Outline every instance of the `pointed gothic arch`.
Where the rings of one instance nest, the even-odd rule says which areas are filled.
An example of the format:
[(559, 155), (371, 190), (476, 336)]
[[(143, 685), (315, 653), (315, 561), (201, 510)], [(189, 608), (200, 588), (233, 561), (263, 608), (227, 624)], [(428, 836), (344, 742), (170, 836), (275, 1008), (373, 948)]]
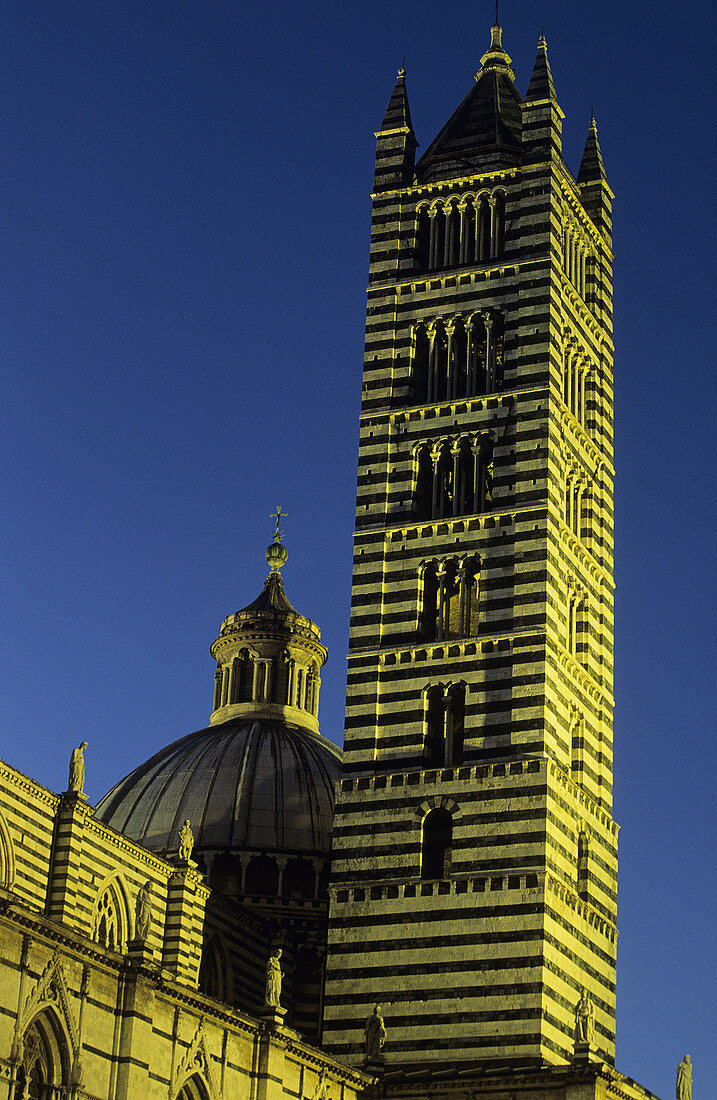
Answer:
[(130, 915), (132, 908), (129, 902), (129, 892), (121, 872), (113, 872), (102, 881), (97, 890), (93, 907), (92, 926), (92, 938), (108, 950), (124, 953), (127, 949), (127, 945), (133, 934), (133, 927)]
[(225, 940), (220, 931), (216, 932), (209, 937), (203, 948), (199, 974), (199, 988), (202, 993), (227, 1004), (233, 1004), (233, 975)]
[(14, 1095), (15, 1100), (48, 1100), (52, 1097), (64, 1095), (64, 1089), (70, 1087), (73, 1061), (70, 1041), (65, 1031), (61, 1017), (53, 1007), (46, 1007), (36, 1014), (26, 1026), (20, 1043), (21, 1059), (16, 1080)]
[(210, 1100), (210, 1094), (200, 1075), (194, 1073), (182, 1086), (176, 1096), (176, 1100)]

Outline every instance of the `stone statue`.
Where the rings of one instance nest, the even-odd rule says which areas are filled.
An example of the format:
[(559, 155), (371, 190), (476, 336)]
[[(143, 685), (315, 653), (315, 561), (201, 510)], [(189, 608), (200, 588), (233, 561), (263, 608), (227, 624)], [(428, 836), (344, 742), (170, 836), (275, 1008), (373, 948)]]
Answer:
[(575, 1012), (575, 1037), (577, 1043), (591, 1044), (594, 1037), (594, 1007), (585, 987), (583, 987)]
[(151, 881), (146, 881), (139, 891), (137, 896), (135, 912), (135, 935), (136, 939), (146, 942), (150, 931), (152, 915), (151, 912)]
[(193, 833), (191, 827), (190, 820), (186, 819), (179, 831), (179, 858), (183, 861), (189, 861), (192, 854), (194, 843)]
[(84, 785), (85, 773), (85, 766), (83, 753), (89, 744), (84, 740), (80, 745), (72, 751), (69, 769), (69, 773), (68, 790), (75, 793), (82, 794)]
[(282, 979), (282, 972), (280, 962), (282, 951), (280, 948), (276, 948), (271, 953), (267, 962), (266, 971), (265, 1006), (273, 1008), (280, 1008), (280, 1002)]
[(676, 1084), (676, 1100), (692, 1100), (692, 1069), (690, 1056), (686, 1054), (678, 1066)]
[(366, 1057), (368, 1061), (377, 1061), (381, 1059), (381, 1049), (384, 1045), (386, 1038), (386, 1031), (382, 1015), (380, 1006), (376, 1004), (372, 1014), (368, 1016), (365, 1025), (365, 1047)]

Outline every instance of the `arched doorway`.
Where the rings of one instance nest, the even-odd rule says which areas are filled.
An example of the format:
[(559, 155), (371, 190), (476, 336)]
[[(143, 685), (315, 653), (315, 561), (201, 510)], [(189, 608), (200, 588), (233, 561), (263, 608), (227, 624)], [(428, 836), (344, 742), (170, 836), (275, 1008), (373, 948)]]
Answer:
[(176, 1100), (210, 1100), (209, 1093), (204, 1083), (198, 1074), (195, 1074), (185, 1082), (176, 1097)]
[(26, 1030), (22, 1042), (22, 1061), (18, 1073), (14, 1100), (48, 1100), (62, 1094), (59, 1090), (68, 1085), (70, 1076), (70, 1063), (69, 1048), (59, 1021), (52, 1010), (45, 1010), (35, 1017)]

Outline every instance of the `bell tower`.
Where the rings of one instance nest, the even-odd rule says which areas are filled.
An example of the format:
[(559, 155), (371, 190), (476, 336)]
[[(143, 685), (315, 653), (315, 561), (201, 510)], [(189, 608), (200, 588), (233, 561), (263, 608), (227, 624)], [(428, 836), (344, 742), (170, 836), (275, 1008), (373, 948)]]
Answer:
[(542, 35), (525, 98), (519, 93), (497, 22), (470, 91), (418, 161), (404, 73), (400, 72), (377, 138), (359, 452), (344, 764), (335, 817), (324, 1045), (356, 1063), (363, 1056), (365, 1020), (380, 1003), (387, 1032), (386, 1059), (396, 1066), (437, 1062), (559, 1066), (575, 1058), (576, 1010), (584, 988), (595, 1013), (589, 1052), (610, 1064), (614, 1055), (617, 828), (611, 817), (613, 612), (611, 198), (593, 119), (577, 177), (562, 158), (562, 116)]

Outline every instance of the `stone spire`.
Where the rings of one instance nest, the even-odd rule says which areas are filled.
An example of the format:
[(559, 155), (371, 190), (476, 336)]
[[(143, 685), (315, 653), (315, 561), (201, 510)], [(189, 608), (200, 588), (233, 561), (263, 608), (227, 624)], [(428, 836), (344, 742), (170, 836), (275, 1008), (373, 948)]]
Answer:
[(415, 153), (418, 143), (413, 129), (405, 80), (405, 68), (403, 64), (398, 71), (397, 80), (387, 106), (381, 126), (375, 134), (377, 140), (374, 191), (377, 192), (407, 185), (412, 181), (415, 162)]
[(377, 134), (400, 130), (407, 133), (413, 133), (413, 129), (405, 80), (406, 74), (404, 63), (398, 70), (396, 83), (388, 103), (382, 124)]
[(592, 115), (590, 123), (589, 130), (576, 182), (580, 184), (607, 179), (601, 151), (598, 139), (595, 119)]
[(536, 163), (553, 157), (560, 158), (562, 154), (562, 123), (564, 116), (558, 102), (550, 66), (547, 55), (547, 45), (545, 37), (541, 30), (536, 59), (524, 102), (522, 108), (522, 131), (523, 163)]
[(547, 43), (542, 31), (538, 43), (538, 52), (526, 95), (526, 102), (532, 102), (546, 100), (557, 102), (557, 98), (551, 70), (547, 55)]
[(476, 81), (480, 79), (484, 73), (492, 71), (504, 73), (512, 81), (516, 78), (511, 66), (511, 59), (502, 46), (502, 28), (496, 20), (491, 29), (491, 42), (488, 49), (481, 59), (481, 67), (476, 73)]

